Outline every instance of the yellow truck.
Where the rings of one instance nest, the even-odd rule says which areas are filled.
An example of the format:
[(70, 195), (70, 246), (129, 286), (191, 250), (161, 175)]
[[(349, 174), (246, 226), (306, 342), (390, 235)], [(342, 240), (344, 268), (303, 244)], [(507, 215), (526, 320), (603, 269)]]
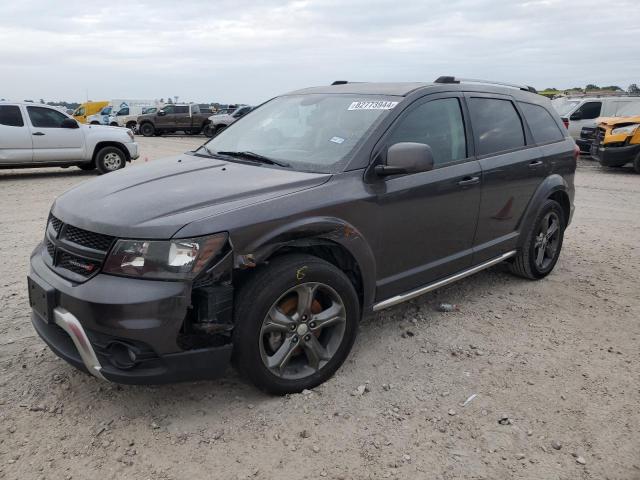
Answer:
[(601, 118), (595, 133), (595, 138), (591, 148), (591, 156), (599, 161), (601, 165), (611, 167), (620, 167), (632, 162), (636, 172), (640, 174), (640, 105), (631, 103), (625, 110), (620, 112), (626, 116)]
[(80, 123), (87, 123), (87, 117), (95, 114), (101, 111), (105, 107), (110, 103), (107, 101), (90, 101), (82, 104), (73, 112), (72, 116)]

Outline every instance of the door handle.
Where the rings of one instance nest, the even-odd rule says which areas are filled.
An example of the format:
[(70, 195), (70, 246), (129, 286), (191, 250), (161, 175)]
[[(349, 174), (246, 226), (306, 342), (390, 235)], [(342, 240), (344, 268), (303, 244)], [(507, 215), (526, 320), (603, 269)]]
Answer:
[(480, 178), (476, 176), (474, 177), (465, 177), (461, 180), (458, 183), (459, 186), (467, 186), (476, 184), (480, 183)]
[(35, 136), (42, 136), (46, 135), (42, 132), (36, 132), (32, 134)]
[(541, 160), (537, 160), (535, 161), (531, 161), (529, 164), (529, 168), (535, 168), (543, 165), (543, 163)]

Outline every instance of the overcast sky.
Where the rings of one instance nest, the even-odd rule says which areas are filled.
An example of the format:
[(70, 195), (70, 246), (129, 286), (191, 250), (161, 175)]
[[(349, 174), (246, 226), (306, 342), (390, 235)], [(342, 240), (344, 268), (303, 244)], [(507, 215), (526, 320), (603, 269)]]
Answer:
[(610, 9), (600, 1), (580, 0), (485, 1), (481, 0), (311, 0), (283, 1), (207, 0), (99, 1), (4, 0), (0, 6), (0, 96), (14, 100), (33, 99), (83, 101), (88, 93), (91, 99), (133, 98), (150, 99), (178, 95), (180, 100), (258, 103), (282, 92), (341, 79), (365, 81), (431, 81), (442, 74), (525, 83), (540, 88), (582, 86), (588, 83), (626, 86), (640, 81), (640, 12), (637, 1), (616, 0)]

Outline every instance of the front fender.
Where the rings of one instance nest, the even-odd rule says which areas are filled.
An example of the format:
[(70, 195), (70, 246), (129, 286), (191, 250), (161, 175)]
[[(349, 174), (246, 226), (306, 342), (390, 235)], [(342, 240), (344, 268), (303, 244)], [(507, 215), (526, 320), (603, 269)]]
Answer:
[(262, 235), (239, 251), (234, 251), (234, 264), (236, 268), (250, 267), (263, 262), (279, 249), (290, 246), (307, 246), (332, 244), (340, 246), (350, 254), (357, 264), (361, 274), (363, 291), (363, 312), (368, 314), (371, 310), (375, 294), (375, 283), (376, 273), (374, 256), (370, 246), (362, 234), (352, 225), (341, 219), (333, 217), (317, 217), (300, 219), (272, 230)]

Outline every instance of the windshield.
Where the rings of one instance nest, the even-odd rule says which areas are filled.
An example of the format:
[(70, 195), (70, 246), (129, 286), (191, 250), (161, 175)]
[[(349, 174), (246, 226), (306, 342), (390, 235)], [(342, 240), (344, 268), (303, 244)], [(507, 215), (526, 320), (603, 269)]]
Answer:
[(110, 115), (112, 110), (112, 107), (110, 106), (103, 108), (102, 112), (101, 110), (101, 115)]
[(552, 105), (559, 115), (560, 117), (565, 116), (572, 112), (572, 110), (581, 102), (577, 100), (568, 100), (565, 98), (560, 98), (552, 100)]
[(244, 116), (206, 144), (207, 149), (201, 149), (198, 153), (215, 152), (249, 152), (273, 159), (299, 170), (327, 173), (339, 172), (345, 166), (355, 148), (366, 138), (366, 134), (400, 101), (399, 97), (359, 95), (320, 94), (279, 96)]

